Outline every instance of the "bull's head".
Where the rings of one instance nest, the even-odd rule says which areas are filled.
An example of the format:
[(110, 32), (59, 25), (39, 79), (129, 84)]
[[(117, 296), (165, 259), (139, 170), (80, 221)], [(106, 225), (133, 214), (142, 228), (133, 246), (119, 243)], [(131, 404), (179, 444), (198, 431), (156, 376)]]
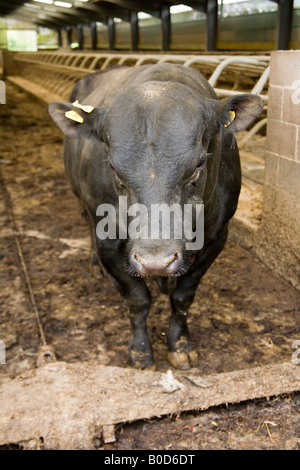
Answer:
[[(263, 102), (257, 95), (243, 94), (219, 100), (203, 98), (190, 88), (180, 83), (152, 81), (127, 89), (118, 95), (107, 109), (94, 108), (68, 103), (54, 103), (49, 106), (50, 115), (66, 135), (96, 139), (105, 145), (105, 157), (110, 161), (109, 171), (113, 172), (114, 190), (120, 196), (127, 196), (128, 206), (136, 204), (146, 208), (149, 216), (152, 206), (158, 204), (182, 209), (181, 215), (184, 215), (184, 205), (194, 208), (191, 228), (195, 235), (195, 217), (197, 205), (204, 204), (205, 216), (205, 236), (212, 231), (212, 227), (217, 221), (217, 204), (216, 187), (222, 158), (233, 158), (237, 151), (232, 133), (244, 130), (262, 110)], [(128, 267), (132, 274), (144, 276), (171, 276), (183, 274), (189, 267), (193, 259), (193, 249), (186, 249), (189, 240), (184, 229), (184, 216), (176, 226), (176, 213), (171, 218), (169, 239), (162, 236), (164, 222), (160, 215), (159, 221), (163, 223), (158, 237), (152, 238), (153, 220), (150, 215), (144, 223), (148, 225), (147, 238), (143, 228), (141, 237), (128, 239)], [(182, 224), (181, 236), (177, 236)]]

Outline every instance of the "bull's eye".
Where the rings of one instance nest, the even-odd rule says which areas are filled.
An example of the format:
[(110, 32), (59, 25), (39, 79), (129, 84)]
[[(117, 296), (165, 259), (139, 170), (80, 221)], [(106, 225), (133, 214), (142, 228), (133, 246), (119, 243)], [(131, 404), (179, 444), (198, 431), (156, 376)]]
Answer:
[(116, 173), (114, 173), (115, 178), (119, 185), (123, 187), (125, 186), (121, 179), (120, 179)]
[(201, 170), (204, 165), (206, 161), (206, 157), (204, 154), (200, 159), (198, 163), (197, 167), (192, 175), (189, 180), (189, 183), (191, 183), (195, 182), (198, 178), (200, 174)]
[(206, 160), (205, 156), (203, 155), (200, 159), (199, 161), (198, 168), (202, 166), (202, 164), (203, 166)]
[(109, 146), (110, 140), (110, 135), (106, 133), (105, 135), (104, 133), (104, 137), (103, 139), (106, 145)]
[(116, 180), (120, 186), (125, 186), (121, 179), (120, 179), (116, 173), (114, 168), (112, 164), (110, 162), (110, 168), (112, 169), (114, 176)]

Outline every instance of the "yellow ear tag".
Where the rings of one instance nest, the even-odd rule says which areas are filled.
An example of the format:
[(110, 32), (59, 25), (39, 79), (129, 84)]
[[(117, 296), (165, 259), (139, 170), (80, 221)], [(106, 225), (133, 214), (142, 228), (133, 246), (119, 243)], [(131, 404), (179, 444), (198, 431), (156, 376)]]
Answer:
[(83, 123), (84, 121), (82, 117), (76, 112), (74, 110), (70, 110), (65, 113), (65, 117), (66, 117), (71, 120), (75, 121), (79, 123)]
[(228, 127), (233, 121), (235, 118), (235, 111), (230, 110), (229, 112), (230, 116), (230, 120), (229, 121), (228, 120), (226, 124), (224, 124), (224, 127)]
[(74, 103), (72, 103), (74, 107), (76, 107), (83, 110), (83, 111), (87, 113), (91, 113), (94, 109), (94, 107), (89, 105), (81, 105), (78, 101), (77, 99)]

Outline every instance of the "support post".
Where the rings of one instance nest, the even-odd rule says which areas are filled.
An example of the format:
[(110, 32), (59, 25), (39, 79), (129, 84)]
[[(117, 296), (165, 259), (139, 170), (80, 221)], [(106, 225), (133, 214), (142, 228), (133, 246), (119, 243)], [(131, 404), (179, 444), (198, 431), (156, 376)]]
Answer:
[(108, 19), (108, 32), (109, 46), (109, 50), (114, 50), (115, 48), (115, 27), (114, 18), (110, 17)]
[(60, 28), (56, 30), (57, 34), (57, 38), (58, 46), (60, 49), (63, 45), (62, 34), (62, 32)]
[(206, 22), (207, 30), (206, 37), (207, 35), (206, 44), (206, 50), (209, 51), (215, 51), (216, 49), (217, 36), (218, 24), (218, 1), (216, 0), (208, 0), (207, 3), (207, 8), (206, 12), (207, 14), (207, 18)]
[(132, 10), (130, 14), (131, 30), (131, 49), (132, 51), (136, 51), (138, 50), (139, 38), (139, 31), (138, 16), (137, 12), (133, 11)]
[(77, 25), (77, 34), (78, 38), (79, 50), (83, 50), (84, 46), (84, 44), (83, 29), (82, 25)]
[(277, 29), (277, 34), (276, 49), (281, 50), (287, 50), (289, 47), (289, 43), (291, 34), (293, 13), (293, 0), (280, 0), (278, 8)]
[(67, 38), (68, 46), (71, 47), (72, 41), (72, 27), (67, 27)]
[(96, 22), (91, 22), (90, 26), (91, 30), (91, 44), (92, 50), (97, 50), (97, 29)]
[(168, 4), (163, 4), (161, 7), (161, 13), (162, 33), (162, 50), (165, 51), (170, 51), (171, 29), (170, 8)]

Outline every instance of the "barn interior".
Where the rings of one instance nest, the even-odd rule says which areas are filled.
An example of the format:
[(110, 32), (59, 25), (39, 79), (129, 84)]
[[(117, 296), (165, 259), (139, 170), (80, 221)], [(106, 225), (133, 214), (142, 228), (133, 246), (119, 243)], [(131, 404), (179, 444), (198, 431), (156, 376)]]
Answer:
[[(0, 396), (5, 403), (1, 413), (0, 447), (6, 449), (89, 448), (115, 451), (147, 449), (184, 451), (194, 449), (300, 449), (299, 421), (300, 265), (300, 0), (259, 1), (193, 0), (184, 3), (161, 0), (144, 2), (140, 0), (26, 0), (0, 1), (0, 115), (1, 249), (0, 268), (3, 285), (1, 294), (0, 371)], [(109, 280), (92, 278), (89, 268), (89, 236), (78, 206), (66, 181), (62, 158), (63, 136), (48, 116), (47, 105), (55, 101), (67, 101), (76, 82), (85, 75), (117, 65), (134, 66), (173, 62), (202, 72), (220, 99), (247, 92), (259, 95), (264, 103), (263, 112), (247, 130), (236, 135), (241, 156), (242, 186), (237, 212), (230, 223), (229, 238), (225, 249), (201, 281), (190, 314), (192, 340), (201, 359), (198, 367), (181, 375), (166, 362), (166, 334), (170, 309), (168, 298), (159, 292), (156, 285), (148, 284), (153, 298), (148, 327), (154, 346), (157, 372), (127, 370), (129, 321), (121, 298)], [(49, 389), (53, 395), (56, 386), (58, 393), (52, 407), (43, 407)], [(144, 397), (155, 391), (161, 383), (161, 395), (153, 395), (153, 406), (146, 406)], [(97, 399), (97, 386), (103, 399), (96, 414), (90, 406)], [(80, 376), (93, 385), (94, 395), (81, 386)], [(31, 395), (25, 393), (30, 387), (38, 405), (34, 408), (30, 403)], [(65, 404), (64, 395), (74, 393), (73, 402)], [(11, 425), (14, 414), (21, 417), (16, 425)], [(120, 382), (133, 385), (118, 390)], [(112, 385), (102, 390), (101, 380)], [(76, 416), (74, 405), (80, 410)]]

